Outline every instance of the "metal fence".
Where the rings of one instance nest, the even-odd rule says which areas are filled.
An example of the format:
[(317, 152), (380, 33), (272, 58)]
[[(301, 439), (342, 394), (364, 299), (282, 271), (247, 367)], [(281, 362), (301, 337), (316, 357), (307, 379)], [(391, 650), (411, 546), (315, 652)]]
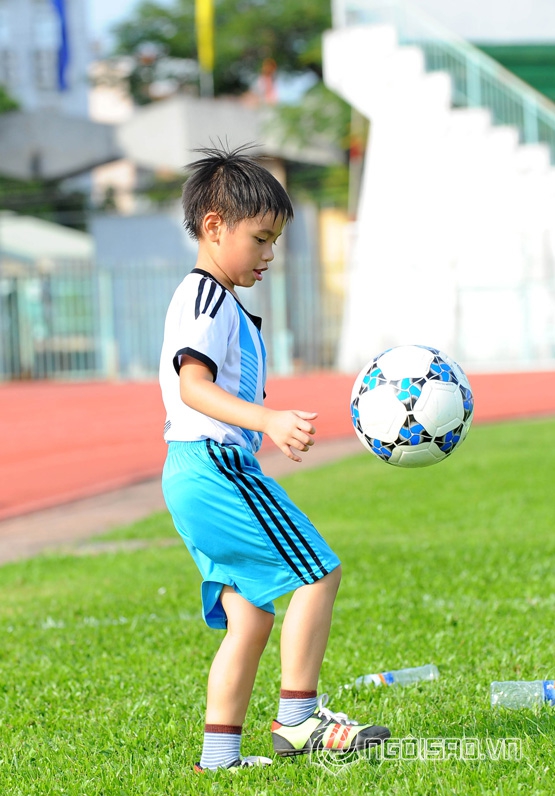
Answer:
[[(56, 263), (51, 261), (47, 271), (37, 269), (19, 273), (0, 272), (0, 380), (57, 378), (70, 379), (108, 378), (149, 378), (157, 374), (166, 310), (174, 290), (192, 265), (184, 268), (183, 263), (144, 265), (126, 262), (124, 267), (99, 267), (89, 262)], [(269, 358), (269, 370), (274, 374), (287, 374), (297, 371), (333, 367), (342, 318), (343, 297), (327, 290), (316, 266), (291, 257), (288, 262), (275, 265), (262, 284), (242, 293), (242, 300), (249, 311), (262, 316)]]

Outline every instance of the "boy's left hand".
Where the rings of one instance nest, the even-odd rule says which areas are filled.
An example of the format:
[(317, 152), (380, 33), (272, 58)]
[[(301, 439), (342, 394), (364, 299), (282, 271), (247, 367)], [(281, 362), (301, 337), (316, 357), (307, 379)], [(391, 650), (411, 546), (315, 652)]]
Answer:
[(271, 410), (268, 414), (264, 431), (287, 457), (297, 462), (302, 462), (301, 458), (295, 451), (307, 452), (314, 443), (312, 436), (317, 432), (311, 421), (317, 417), (318, 413), (295, 410)]

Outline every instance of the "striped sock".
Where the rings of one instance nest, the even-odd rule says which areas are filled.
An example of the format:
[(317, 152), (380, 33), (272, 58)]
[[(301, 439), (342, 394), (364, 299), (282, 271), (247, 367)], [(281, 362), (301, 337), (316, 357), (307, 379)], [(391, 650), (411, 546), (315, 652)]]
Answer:
[(317, 691), (290, 691), (281, 689), (277, 721), (288, 726), (298, 725), (307, 719), (314, 713), (317, 702)]
[(202, 768), (214, 770), (220, 767), (226, 767), (230, 765), (240, 758), (240, 750), (242, 727), (240, 726), (212, 724), (205, 724), (204, 741), (202, 754), (200, 764)]

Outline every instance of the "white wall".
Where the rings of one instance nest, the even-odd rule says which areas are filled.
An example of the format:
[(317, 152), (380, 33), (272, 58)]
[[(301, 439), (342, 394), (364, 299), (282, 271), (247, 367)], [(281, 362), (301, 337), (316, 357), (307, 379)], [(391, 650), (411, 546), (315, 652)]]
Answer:
[(555, 255), (555, 174), (543, 147), (521, 147), (515, 129), (492, 127), (488, 112), (481, 109), (451, 109), (449, 76), (424, 72), (422, 55), (416, 48), (397, 48), (392, 27), (349, 27), (325, 34), (325, 78), (328, 85), (370, 119), (370, 131), (347, 284), (347, 303), (339, 356), (341, 369), (353, 371), (387, 347), (407, 343), (421, 343), (441, 348), (469, 367), (480, 368), (526, 366), (555, 359), (554, 315)]
[[(555, 3), (551, 0), (481, 0), (402, 0), (406, 6), (420, 10), (440, 24), (467, 40), (478, 43), (495, 42), (528, 42), (555, 41)], [(346, 8), (378, 5), (386, 7), (388, 3), (376, 3), (372, 0), (331, 0), (335, 27), (342, 26)]]
[(555, 41), (555, 2), (550, 0), (488, 0), (416, 0), (414, 5), (467, 40), (478, 42), (510, 42)]

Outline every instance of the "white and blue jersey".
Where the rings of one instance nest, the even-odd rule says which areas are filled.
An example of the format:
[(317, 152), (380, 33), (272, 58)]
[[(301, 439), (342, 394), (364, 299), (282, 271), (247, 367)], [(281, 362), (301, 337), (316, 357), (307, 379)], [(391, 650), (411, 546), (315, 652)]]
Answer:
[(236, 444), (255, 453), (260, 447), (263, 434), (215, 420), (189, 407), (181, 400), (179, 386), (179, 372), (182, 355), (189, 355), (206, 365), (212, 373), (215, 383), (228, 393), (255, 404), (263, 404), (266, 375), (266, 353), (261, 332), (261, 319), (248, 313), (227, 289), (209, 274), (199, 269), (194, 269), (181, 283), (175, 291), (167, 312), (159, 375), (166, 415), (164, 437), (166, 441), (195, 441), (210, 438), (222, 444)]
[(195, 268), (179, 285), (168, 308), (160, 369), (160, 382), (167, 415), (164, 435), (169, 445), (162, 480), (163, 493), (176, 528), (197, 565), (203, 580), (201, 591), (204, 619), (213, 628), (225, 628), (227, 620), (219, 599), (223, 586), (228, 585), (252, 604), (268, 612), (274, 612), (272, 600), (301, 586), (317, 581), (339, 565), (339, 560), (304, 513), (299, 510), (276, 481), (264, 475), (254, 454), (260, 447), (262, 434), (220, 422), (188, 407), (180, 397), (179, 373), (181, 357), (189, 355), (208, 366), (217, 384), (228, 392), (252, 403), (263, 404), (266, 369), (260, 319), (250, 315), (228, 291), (208, 273)]

